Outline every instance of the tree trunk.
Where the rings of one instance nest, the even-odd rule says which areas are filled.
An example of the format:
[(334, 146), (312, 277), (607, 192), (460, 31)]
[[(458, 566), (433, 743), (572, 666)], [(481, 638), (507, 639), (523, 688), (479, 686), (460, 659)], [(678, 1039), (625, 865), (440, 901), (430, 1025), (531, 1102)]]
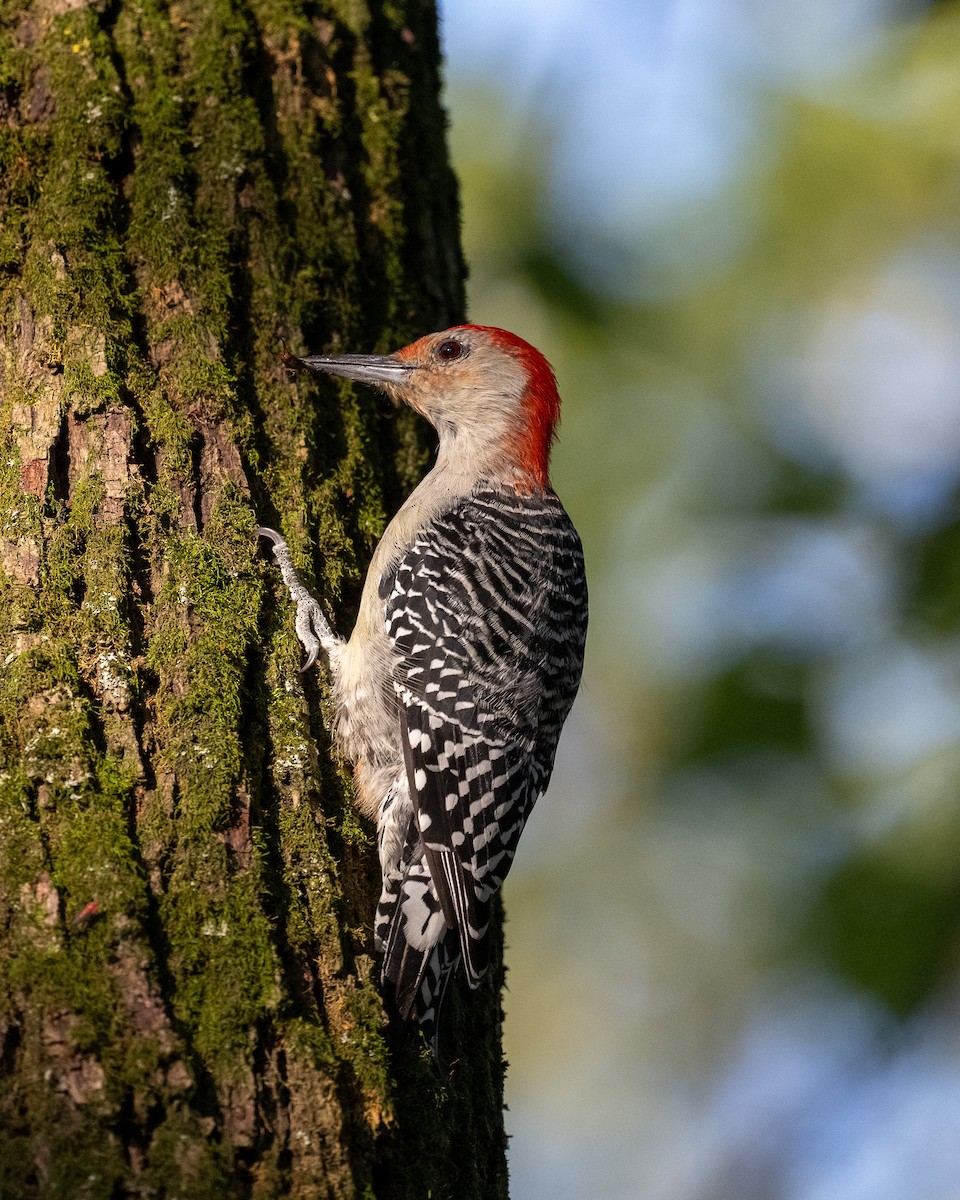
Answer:
[(453, 1197), (505, 1197), (499, 966), (479, 993), (455, 995), (449, 1041), (462, 1058), (450, 1078), (440, 1077), (412, 1034), (387, 1030), (370, 930), (379, 881), (372, 831), (354, 812), (348, 767), (333, 756), (325, 730), (322, 673), (302, 677), (289, 600), (252, 534), (258, 522), (281, 527), (341, 632), (349, 631), (366, 560), (386, 519), (427, 463), (429, 446), (414, 418), (345, 383), (289, 376), (276, 359), (278, 328), (294, 352), (386, 351), (464, 315), (456, 190), (445, 152), (435, 12), (428, 0), (325, 0), (39, 0), (3, 6), (0, 69), (0, 885), (0, 1197)]

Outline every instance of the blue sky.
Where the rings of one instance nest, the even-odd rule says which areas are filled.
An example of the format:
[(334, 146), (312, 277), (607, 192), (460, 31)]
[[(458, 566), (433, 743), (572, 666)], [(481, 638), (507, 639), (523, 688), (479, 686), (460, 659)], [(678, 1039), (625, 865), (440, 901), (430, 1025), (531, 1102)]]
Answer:
[(753, 153), (770, 120), (768, 89), (811, 90), (872, 55), (894, 18), (918, 7), (903, 0), (812, 0), (799, 8), (792, 0), (493, 0), (478, 5), (467, 0), (441, 0), (441, 18), (449, 81), (456, 88), (474, 79), (497, 87), (521, 109), (541, 111), (556, 121), (559, 137), (554, 168), (554, 197), (558, 210), (623, 235), (636, 233), (638, 223), (671, 219), (677, 206), (694, 206), (709, 201), (736, 179), (744, 154)]

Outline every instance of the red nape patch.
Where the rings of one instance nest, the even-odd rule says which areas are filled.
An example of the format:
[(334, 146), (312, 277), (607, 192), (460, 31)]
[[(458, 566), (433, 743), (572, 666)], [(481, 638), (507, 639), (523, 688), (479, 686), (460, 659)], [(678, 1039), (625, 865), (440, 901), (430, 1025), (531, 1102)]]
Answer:
[(535, 347), (517, 335), (499, 328), (467, 324), (455, 328), (473, 330), (485, 333), (501, 348), (520, 360), (528, 374), (527, 399), (527, 426), (517, 445), (517, 463), (523, 470), (532, 474), (541, 488), (549, 487), (549, 458), (559, 416), (560, 400), (555, 374), (549, 362)]

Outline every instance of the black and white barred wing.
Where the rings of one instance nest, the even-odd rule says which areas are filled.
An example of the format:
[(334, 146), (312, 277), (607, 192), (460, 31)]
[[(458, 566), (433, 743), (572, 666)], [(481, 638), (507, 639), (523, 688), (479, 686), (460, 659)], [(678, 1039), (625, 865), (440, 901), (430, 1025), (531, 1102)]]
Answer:
[(489, 965), (486, 941), (490, 901), (508, 873), (528, 813), (549, 782), (559, 733), (579, 684), (586, 619), (585, 587), (579, 539), (555, 495), (527, 497), (500, 488), (475, 494), (426, 528), (398, 567), (386, 608), (387, 630), (401, 658), (397, 680), (407, 777), (430, 886), (417, 904), (400, 902), (397, 916), (409, 925), (403, 936), (428, 944), (448, 930), (456, 931), (469, 983), (475, 987)]

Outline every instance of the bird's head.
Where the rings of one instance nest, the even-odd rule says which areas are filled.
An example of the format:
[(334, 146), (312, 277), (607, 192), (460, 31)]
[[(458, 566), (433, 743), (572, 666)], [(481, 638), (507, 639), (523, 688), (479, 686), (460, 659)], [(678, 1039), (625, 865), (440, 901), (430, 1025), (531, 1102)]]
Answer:
[(391, 355), (309, 356), (291, 361), (317, 371), (375, 384), (425, 417), (438, 430), (442, 453), (476, 463), (479, 471), (514, 475), (542, 489), (548, 485), (549, 455), (561, 406), (554, 374), (548, 362), (533, 346), (515, 335), (491, 326), (463, 325), (423, 337)]

